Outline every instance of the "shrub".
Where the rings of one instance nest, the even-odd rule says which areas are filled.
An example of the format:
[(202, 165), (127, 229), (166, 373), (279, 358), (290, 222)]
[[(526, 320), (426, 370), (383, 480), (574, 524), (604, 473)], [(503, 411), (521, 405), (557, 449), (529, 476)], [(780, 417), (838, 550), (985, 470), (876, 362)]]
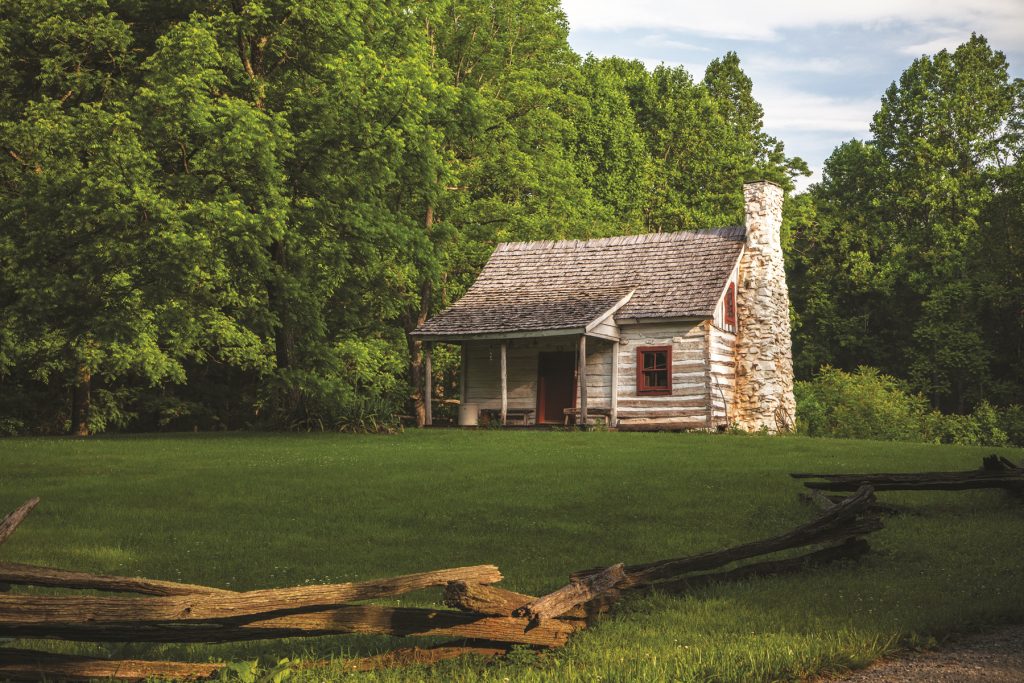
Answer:
[(862, 366), (852, 373), (825, 366), (813, 380), (796, 383), (798, 431), (811, 436), (911, 441), (929, 440), (923, 432), (929, 411), (928, 402), (922, 397), (909, 393), (899, 380), (881, 373), (876, 369)]
[(969, 415), (945, 415), (932, 409), (925, 397), (911, 392), (900, 380), (881, 373), (876, 369), (863, 366), (851, 373), (826, 366), (812, 380), (797, 382), (795, 388), (797, 403), (797, 427), (799, 432), (811, 436), (947, 443), (966, 445), (1001, 446), (1011, 444), (1024, 445), (1024, 408), (1013, 406), (1000, 410), (983, 400)]

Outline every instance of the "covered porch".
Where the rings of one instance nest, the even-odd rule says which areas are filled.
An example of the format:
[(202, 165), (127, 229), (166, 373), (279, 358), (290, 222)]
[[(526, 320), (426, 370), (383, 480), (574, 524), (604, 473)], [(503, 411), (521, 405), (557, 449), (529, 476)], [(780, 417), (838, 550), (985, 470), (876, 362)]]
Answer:
[(548, 292), (541, 296), (536, 289), (517, 291), (511, 288), (500, 296), (475, 296), (472, 289), (454, 306), (426, 323), (413, 333), (424, 342), (424, 402), (426, 426), (433, 425), (432, 349), (433, 343), (457, 344), (460, 348), (459, 404), (463, 416), (473, 406), (481, 413), (494, 415), (500, 425), (563, 425), (569, 421), (579, 425), (591, 425), (597, 417), (612, 427), (617, 423), (618, 347), (621, 333), (613, 315), (632, 298), (633, 289), (599, 289), (583, 292)]
[(434, 342), (456, 343), (460, 348), (459, 400), (462, 416), (476, 414), (503, 426), (576, 425), (604, 424), (613, 427), (617, 422), (617, 400), (619, 340), (617, 334), (608, 334), (609, 330), (573, 333), (560, 330), (542, 334), (464, 339), (433, 339), (424, 344), (425, 379), (424, 398), (427, 425), (433, 425), (432, 346)]

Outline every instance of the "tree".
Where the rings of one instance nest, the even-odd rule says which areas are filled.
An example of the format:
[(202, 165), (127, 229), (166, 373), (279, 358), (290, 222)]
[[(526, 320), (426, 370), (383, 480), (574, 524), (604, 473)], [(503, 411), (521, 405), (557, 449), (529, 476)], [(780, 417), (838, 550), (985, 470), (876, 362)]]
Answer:
[(782, 185), (788, 192), (794, 189), (793, 179), (798, 176), (809, 176), (810, 172), (805, 162), (798, 157), (787, 157), (783, 142), (765, 133), (763, 125), (764, 110), (753, 96), (753, 81), (742, 71), (738, 54), (730, 50), (721, 58), (712, 60), (706, 68), (703, 83), (718, 106), (719, 112), (731, 128), (747, 166), (743, 171), (743, 181), (770, 180)]
[(1016, 220), (1005, 202), (1013, 202), (1014, 168), (1020, 163), (1019, 122), (1021, 115), (1022, 81), (1009, 79), (1006, 59), (977, 34), (954, 51), (918, 58), (887, 90), (872, 123), (873, 140), (867, 143), (849, 142), (836, 150), (826, 164), (824, 181), (812, 190), (817, 219), (800, 227), (794, 261), (798, 312), (804, 323), (797, 345), (803, 371), (819, 363), (832, 363), (851, 370), (855, 363), (871, 363), (894, 375), (906, 377), (938, 407), (963, 413), (999, 386), (998, 395), (1009, 396), (1005, 382), (995, 380), (994, 368), (1018, 367), (999, 330), (1012, 339), (1020, 339), (1016, 317), (1001, 296), (1018, 291), (1017, 266), (1001, 256), (1015, 251), (1017, 242)]

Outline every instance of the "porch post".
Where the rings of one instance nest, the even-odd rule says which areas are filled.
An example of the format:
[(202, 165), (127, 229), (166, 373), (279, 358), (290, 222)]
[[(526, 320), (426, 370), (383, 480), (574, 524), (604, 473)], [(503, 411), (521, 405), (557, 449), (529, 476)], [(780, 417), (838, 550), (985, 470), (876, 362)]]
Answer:
[(507, 342), (503, 341), (500, 347), (500, 365), (501, 407), (500, 421), (502, 426), (505, 426), (507, 421), (508, 399), (507, 392)]
[(578, 361), (578, 379), (580, 400), (579, 423), (585, 430), (588, 423), (587, 404), (587, 386), (586, 363), (586, 335), (580, 335)]
[(432, 343), (429, 342), (424, 345), (424, 383), (425, 385), (424, 390), (425, 426), (432, 426)]
[(467, 366), (467, 353), (465, 343), (460, 345), (460, 404), (465, 403), (467, 399), (468, 392), (467, 385), (467, 377), (468, 373)]
[(615, 340), (612, 344), (611, 385), (609, 427), (613, 427), (617, 425), (617, 404), (618, 382), (619, 342)]

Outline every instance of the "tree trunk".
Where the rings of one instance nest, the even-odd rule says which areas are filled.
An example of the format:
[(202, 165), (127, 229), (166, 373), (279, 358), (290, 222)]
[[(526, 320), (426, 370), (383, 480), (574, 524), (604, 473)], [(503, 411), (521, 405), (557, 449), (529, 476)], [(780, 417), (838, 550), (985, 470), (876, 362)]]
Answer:
[(278, 315), (278, 324), (274, 331), (275, 337), (275, 357), (277, 368), (282, 369), (290, 367), (292, 360), (292, 353), (293, 341), (285, 310), (287, 305), (281, 281), (285, 274), (287, 265), (284, 240), (274, 240), (269, 247), (272, 260), (278, 271), (278, 279), (267, 284), (268, 302), (272, 311)]
[[(419, 308), (414, 317), (410, 315), (409, 324), (406, 331), (409, 351), (409, 379), (412, 389), (411, 398), (418, 428), (426, 425), (426, 410), (423, 392), (424, 387), (423, 343), (420, 339), (407, 335), (426, 321), (432, 303), (432, 283), (429, 277), (425, 277), (420, 285), (419, 300)], [(433, 207), (429, 204), (426, 209), (425, 222), (425, 227), (427, 234), (431, 232), (433, 221)]]
[(89, 416), (91, 405), (91, 374), (87, 367), (81, 364), (77, 367), (72, 397), (72, 404), (70, 434), (74, 436), (89, 436)]

